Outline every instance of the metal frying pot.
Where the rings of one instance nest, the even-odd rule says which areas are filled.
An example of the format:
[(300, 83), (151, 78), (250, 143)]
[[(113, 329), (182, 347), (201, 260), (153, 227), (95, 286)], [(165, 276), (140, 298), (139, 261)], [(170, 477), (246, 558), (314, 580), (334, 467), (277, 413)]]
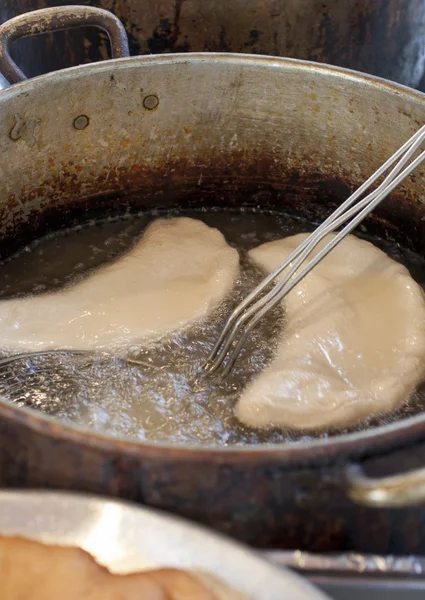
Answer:
[[(123, 22), (129, 35), (132, 54), (211, 51), (216, 52), (236, 52), (282, 56), (317, 61), (346, 67), (385, 77), (413, 87), (418, 86), (425, 68), (425, 0), (229, 0), (160, 0), (81, 0), (75, 4), (92, 5), (110, 10)], [(13, 48), (15, 60), (30, 76), (108, 57), (107, 38), (101, 33), (86, 28), (79, 31), (69, 31), (20, 42)], [(31, 10), (63, 4), (58, 0), (0, 0), (0, 22)]]
[[(0, 256), (4, 256), (41, 234), (74, 223), (79, 217), (125, 204), (140, 207), (247, 203), (322, 217), (380, 164), (425, 121), (425, 95), (372, 77), (312, 63), (284, 59), (222, 54), (182, 54), (121, 59), (74, 68), (25, 81), (0, 92)], [(268, 447), (204, 448), (143, 443), (103, 436), (61, 423), (37, 413), (0, 401), (0, 486), (60, 488), (100, 493), (126, 498), (179, 513), (258, 546), (330, 550), (352, 549), (368, 552), (423, 552), (425, 508), (392, 509), (425, 501), (425, 469), (381, 480), (380, 476), (425, 464), (425, 415), (408, 418), (391, 425), (327, 439)], [(425, 171), (418, 171), (365, 223), (371, 233), (386, 235), (416, 252), (425, 253)], [(11, 82), (23, 78), (8, 55), (9, 42), (16, 37), (89, 21), (108, 30), (115, 54), (127, 55), (125, 37), (117, 19), (104, 11), (64, 7), (21, 17), (0, 28), (0, 69)]]

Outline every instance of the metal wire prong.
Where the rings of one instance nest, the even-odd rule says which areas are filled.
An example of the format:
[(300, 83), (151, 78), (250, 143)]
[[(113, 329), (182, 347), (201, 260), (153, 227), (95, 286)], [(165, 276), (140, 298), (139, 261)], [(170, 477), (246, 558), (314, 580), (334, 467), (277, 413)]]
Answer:
[[(372, 212), (372, 210), (425, 160), (425, 152), (421, 153), (408, 167), (404, 167), (425, 140), (425, 125), (398, 150), (353, 194), (292, 252), (290, 256), (259, 284), (231, 314), (209, 357), (205, 366), (208, 373), (220, 371), (224, 377), (229, 374), (250, 332), (269, 310), (279, 302), (347, 235)], [(327, 234), (335, 230), (351, 218), (352, 220), (296, 275), (297, 271), (320, 242)], [(368, 187), (386, 171), (399, 157), (400, 160), (375, 190), (353, 206), (354, 203)], [(259, 297), (260, 293), (291, 265), (290, 269), (281, 280), (279, 280), (269, 292)]]

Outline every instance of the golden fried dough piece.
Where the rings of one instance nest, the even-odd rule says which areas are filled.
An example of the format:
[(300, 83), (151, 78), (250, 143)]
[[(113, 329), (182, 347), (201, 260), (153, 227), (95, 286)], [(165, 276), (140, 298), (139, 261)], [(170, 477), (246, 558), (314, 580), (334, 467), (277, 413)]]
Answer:
[(215, 595), (218, 600), (247, 600), (245, 595), (231, 588), (225, 584), (218, 578), (210, 573), (202, 571), (190, 571), (198, 580), (200, 582), (214, 592)]
[(198, 578), (178, 569), (159, 569), (161, 570), (151, 571), (150, 574), (154, 580), (165, 589), (169, 596), (175, 600), (217, 600), (216, 596), (204, 586)]
[(112, 575), (103, 567), (99, 566), (89, 554), (77, 548), (50, 546), (24, 539), (0, 537), (0, 580), (1, 600), (136, 600), (170, 600), (163, 588), (146, 573), (124, 576)]
[(243, 597), (212, 576), (193, 574), (182, 570), (166, 568), (126, 575), (113, 575), (105, 568), (97, 564), (89, 554), (78, 548), (54, 546), (16, 537), (0, 537), (0, 600), (243, 600)]

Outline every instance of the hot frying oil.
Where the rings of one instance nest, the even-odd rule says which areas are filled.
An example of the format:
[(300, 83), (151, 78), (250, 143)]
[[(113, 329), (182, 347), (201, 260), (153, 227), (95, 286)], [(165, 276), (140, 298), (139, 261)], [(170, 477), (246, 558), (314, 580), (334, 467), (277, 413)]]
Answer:
[[(241, 261), (240, 275), (230, 296), (217, 311), (206, 320), (149, 345), (131, 348), (131, 352), (141, 364), (129, 365), (120, 358), (98, 358), (63, 355), (54, 359), (41, 357), (20, 362), (0, 374), (0, 391), (8, 401), (42, 411), (58, 419), (115, 436), (128, 436), (141, 440), (216, 445), (275, 443), (314, 437), (287, 430), (260, 432), (243, 427), (234, 417), (234, 407), (242, 388), (271, 361), (285, 319), (280, 307), (268, 315), (251, 335), (231, 375), (224, 381), (202, 377), (201, 368), (231, 310), (265, 275), (247, 260), (247, 251), (263, 243), (311, 229), (307, 222), (279, 213), (260, 213), (248, 210), (235, 212), (212, 210), (185, 212), (185, 216), (200, 219), (223, 233), (228, 243), (239, 250)], [(95, 269), (118, 258), (139, 240), (148, 223), (159, 215), (144, 214), (122, 216), (93, 221), (77, 228), (42, 238), (0, 265), (0, 299), (29, 294), (39, 294), (59, 289), (89, 275)], [(372, 240), (393, 258), (405, 264), (413, 276), (422, 286), (425, 282), (425, 261), (420, 257), (393, 244)], [(374, 417), (361, 427), (375, 426), (423, 409), (425, 396), (419, 391), (396, 413), (382, 417)], [(342, 432), (330, 431), (317, 435), (321, 437)]]

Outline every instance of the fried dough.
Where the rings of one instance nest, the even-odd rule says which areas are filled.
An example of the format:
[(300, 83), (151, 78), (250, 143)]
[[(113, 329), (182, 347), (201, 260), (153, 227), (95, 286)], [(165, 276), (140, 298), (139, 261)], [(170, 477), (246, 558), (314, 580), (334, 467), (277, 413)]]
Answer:
[(115, 344), (137, 343), (141, 339), (159, 337), (166, 333), (183, 327), (208, 315), (220, 304), (231, 289), (238, 274), (239, 264), (238, 252), (229, 246), (221, 233), (198, 220), (188, 218), (158, 219), (148, 227), (138, 244), (124, 256), (69, 287), (54, 293), (0, 301), (0, 331), (2, 346), (25, 351), (38, 351), (55, 348), (74, 349), (96, 349)]
[(89, 554), (78, 548), (54, 546), (16, 537), (0, 537), (0, 600), (71, 600), (244, 600), (243, 596), (216, 578), (172, 568), (166, 568), (126, 575), (113, 575), (106, 568), (99, 566)]
[[(260, 428), (277, 427), (314, 430), (351, 426), (373, 415), (385, 413), (399, 408), (425, 376), (425, 304), (423, 291), (410, 275), (407, 269), (369, 242), (348, 235), (287, 297), (283, 304), (286, 311), (286, 322), (274, 361), (244, 391), (235, 410), (238, 418), (247, 425)], [(249, 253), (254, 263), (269, 272), (273, 271), (309, 234), (300, 234), (260, 246)], [(315, 252), (331, 239), (329, 235)]]

